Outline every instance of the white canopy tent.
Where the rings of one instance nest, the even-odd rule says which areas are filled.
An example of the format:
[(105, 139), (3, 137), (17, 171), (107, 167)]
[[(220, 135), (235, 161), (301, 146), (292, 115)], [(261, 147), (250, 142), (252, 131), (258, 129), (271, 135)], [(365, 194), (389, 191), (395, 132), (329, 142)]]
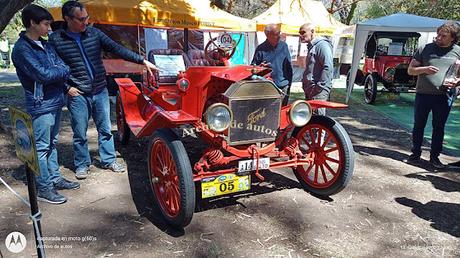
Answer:
[(431, 32), (436, 31), (437, 28), (447, 21), (445, 20), (420, 16), (403, 13), (397, 13), (389, 16), (382, 17), (357, 24), (355, 34), (355, 38), (353, 52), (353, 58), (351, 68), (350, 79), (347, 86), (347, 91), (346, 102), (348, 102), (352, 91), (360, 60), (362, 56), (369, 33), (377, 31), (402, 32)]

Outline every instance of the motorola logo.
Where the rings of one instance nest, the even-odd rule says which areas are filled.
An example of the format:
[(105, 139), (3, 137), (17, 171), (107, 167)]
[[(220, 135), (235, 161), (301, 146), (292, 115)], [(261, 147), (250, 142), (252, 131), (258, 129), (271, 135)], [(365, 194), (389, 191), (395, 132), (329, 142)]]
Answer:
[(22, 252), (25, 248), (26, 246), (26, 242), (27, 242), (25, 237), (22, 233), (18, 232), (12, 232), (6, 237), (5, 244), (6, 246), (9, 251), (13, 253), (18, 253)]

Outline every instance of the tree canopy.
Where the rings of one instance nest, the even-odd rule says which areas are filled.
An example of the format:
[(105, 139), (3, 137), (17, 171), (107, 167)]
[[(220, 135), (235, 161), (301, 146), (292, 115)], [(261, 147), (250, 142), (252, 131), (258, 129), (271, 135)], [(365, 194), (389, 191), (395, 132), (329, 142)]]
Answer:
[(0, 32), (4, 32), (3, 31), (8, 24), (18, 11), (28, 4), (34, 1), (32, 0), (0, 0), (0, 6), (3, 6), (0, 10)]
[(5, 39), (14, 40), (18, 35), (18, 33), (23, 27), (21, 20), (20, 10), (30, 3), (32, 3), (47, 7), (59, 5), (62, 2), (66, 2), (63, 0), (4, 0), (0, 0), (0, 6), (2, 6), (2, 9), (0, 9), (0, 39)]
[(364, 18), (368, 18), (370, 19), (385, 16), (399, 12), (403, 12), (417, 15), (443, 19), (460, 21), (460, 1), (444, 0), (389, 0), (385, 1), (375, 0), (368, 0), (366, 3)]

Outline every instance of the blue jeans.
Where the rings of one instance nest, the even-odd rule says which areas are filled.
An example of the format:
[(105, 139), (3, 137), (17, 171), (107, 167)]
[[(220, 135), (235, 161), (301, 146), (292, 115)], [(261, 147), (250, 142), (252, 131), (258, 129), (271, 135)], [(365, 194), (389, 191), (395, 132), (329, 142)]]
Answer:
[(36, 177), (37, 191), (45, 191), (54, 188), (53, 183), (56, 183), (61, 177), (59, 169), (57, 150), (56, 147), (58, 140), (59, 129), (60, 125), (61, 109), (59, 109), (48, 113), (39, 115), (33, 117), (32, 122), (40, 171), (40, 176)]
[(72, 97), (73, 96), (68, 96), (68, 108), (71, 115), (71, 124), (73, 132), (74, 165), (76, 169), (90, 166), (91, 160), (88, 147), (87, 132), (89, 119), (92, 116), (98, 132), (98, 146), (100, 159), (103, 166), (111, 164), (116, 160), (116, 156), (113, 137), (111, 132), (110, 109), (108, 90), (104, 89), (103, 91), (95, 95), (89, 94)]
[(430, 112), (432, 112), (432, 138), (430, 156), (433, 157), (438, 157), (442, 150), (442, 146), (444, 137), (444, 129), (453, 101), (452, 97), (447, 96), (447, 94), (443, 95), (418, 94), (417, 92), (415, 99), (414, 108), (414, 125), (412, 133), (412, 143), (413, 141), (412, 153), (418, 156), (421, 156), (421, 148), (423, 140), (425, 126)]

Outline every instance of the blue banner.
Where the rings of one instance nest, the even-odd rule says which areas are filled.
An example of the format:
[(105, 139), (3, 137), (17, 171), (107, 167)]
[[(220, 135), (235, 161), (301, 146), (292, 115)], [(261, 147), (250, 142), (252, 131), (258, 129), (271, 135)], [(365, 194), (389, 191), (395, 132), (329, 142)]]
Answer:
[[(245, 57), (244, 53), (245, 47), (245, 36), (242, 34), (236, 33), (231, 35), (233, 40), (238, 44), (236, 47), (235, 53), (234, 54), (231, 58), (230, 61), (231, 65), (236, 65), (245, 64)], [(241, 36), (241, 40), (240, 38)]]

